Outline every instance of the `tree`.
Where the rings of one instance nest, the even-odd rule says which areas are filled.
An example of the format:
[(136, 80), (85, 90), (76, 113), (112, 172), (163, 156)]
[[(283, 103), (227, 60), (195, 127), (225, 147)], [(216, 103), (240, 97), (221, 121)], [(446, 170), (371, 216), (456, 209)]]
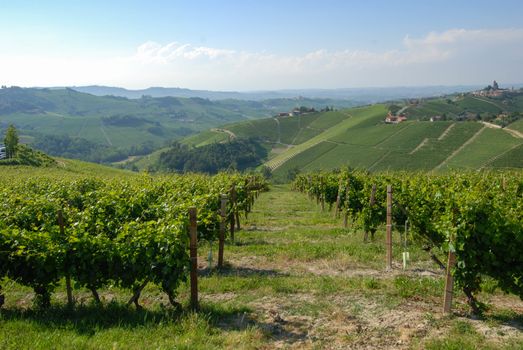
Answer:
[(267, 166), (263, 166), (261, 170), (262, 176), (267, 180), (271, 178), (272, 176), (272, 170)]
[(12, 158), (16, 155), (16, 151), (19, 141), (19, 139), (17, 131), (15, 127), (11, 124), (8, 128), (5, 135), (4, 142), (4, 143), (6, 147), (7, 158)]

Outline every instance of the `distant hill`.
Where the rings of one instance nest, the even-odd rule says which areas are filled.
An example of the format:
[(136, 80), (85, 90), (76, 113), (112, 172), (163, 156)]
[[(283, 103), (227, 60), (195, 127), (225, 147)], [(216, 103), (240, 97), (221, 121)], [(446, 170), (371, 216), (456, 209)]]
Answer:
[[(283, 179), (293, 172), (344, 167), (362, 168), (370, 171), (401, 170), (443, 171), (447, 169), (523, 168), (523, 113), (523, 95), (516, 94), (507, 99), (496, 100), (488, 98), (477, 99), (468, 94), (434, 99), (420, 100), (413, 104), (379, 104), (349, 109), (293, 116), (244, 121), (209, 130), (184, 139), (183, 143), (199, 147), (217, 142), (225, 142), (230, 139), (252, 137), (262, 140), (271, 153), (264, 166), (269, 167), (277, 178)], [(387, 124), (383, 121), (391, 109), (407, 115), (407, 121), (396, 124)], [(499, 115), (512, 115), (515, 119), (503, 129), (497, 124)], [(447, 113), (447, 120), (429, 121), (431, 117), (441, 115)], [(460, 116), (475, 116), (479, 114), (480, 118), (465, 119)], [(157, 160), (157, 155), (149, 158)], [(484, 116), (489, 122), (483, 121)]]
[(187, 98), (196, 97), (214, 100), (230, 99), (260, 101), (274, 99), (291, 99), (300, 97), (311, 99), (324, 99), (331, 100), (330, 105), (337, 107), (348, 107), (345, 100), (352, 101), (353, 105), (374, 103), (407, 98), (433, 97), (478, 89), (481, 86), (437, 86), (403, 87), (348, 88), (334, 89), (293, 89), (270, 91), (247, 91), (243, 92), (229, 91), (194, 90), (182, 88), (151, 87), (146, 89), (132, 90), (117, 87), (99, 86), (75, 86), (70, 88), (77, 91), (98, 96), (104, 96), (109, 95), (137, 99), (143, 96), (158, 97), (182, 97)]
[[(26, 141), (32, 143), (52, 155), (72, 157), (93, 161), (115, 161), (123, 159), (130, 155), (138, 155), (147, 153), (171, 141), (202, 130), (237, 121), (267, 117), (300, 106), (323, 107), (330, 104), (331, 100), (298, 98), (294, 99), (279, 99), (260, 101), (229, 100), (212, 101), (208, 99), (197, 97), (184, 98), (180, 97), (144, 97), (135, 99), (113, 96), (97, 96), (70, 89), (45, 89), (12, 87), (0, 89), (0, 133), (11, 123), (15, 124)], [(345, 106), (353, 106), (352, 102), (345, 100)]]

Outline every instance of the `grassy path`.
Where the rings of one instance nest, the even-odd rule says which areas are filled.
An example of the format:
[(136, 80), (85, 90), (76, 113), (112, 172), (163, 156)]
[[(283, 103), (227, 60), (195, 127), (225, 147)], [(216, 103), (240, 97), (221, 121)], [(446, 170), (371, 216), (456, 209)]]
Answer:
[[(412, 261), (405, 272), (399, 264), (401, 252), (395, 232), (394, 268), (392, 272), (384, 272), (383, 229), (378, 232), (375, 242), (364, 244), (359, 230), (340, 228), (342, 222), (300, 193), (291, 192), (287, 186), (273, 186), (271, 191), (261, 195), (247, 220), (243, 220), (235, 242), (227, 244), (225, 252), (226, 268), (218, 272), (205, 261), (209, 248), (208, 243), (201, 242), (199, 249), (201, 313), (173, 311), (157, 287), (150, 285), (144, 290), (141, 300), (144, 310), (138, 311), (124, 305), (130, 294), (113, 286), (101, 292), (104, 303), (103, 309), (90, 303), (90, 294), (84, 290), (74, 290), (78, 305), (75, 311), (66, 309), (64, 287), (59, 285), (51, 310), (39, 311), (31, 308), (32, 292), (12, 282), (3, 281), (4, 292), (8, 297), (0, 315), (0, 349), (19, 349), (77, 348), (84, 349), (280, 349), (473, 349), (522, 348), (523, 303), (519, 299), (496, 292), (490, 284), (490, 292), (481, 294), (479, 298), (490, 306), (483, 321), (470, 318), (463, 296), (458, 292), (453, 317), (443, 316), (440, 312), (443, 287), (443, 276), (418, 246), (409, 248)], [(188, 285), (179, 289), (179, 298), (187, 311)], [(216, 262), (216, 243), (212, 252)]]

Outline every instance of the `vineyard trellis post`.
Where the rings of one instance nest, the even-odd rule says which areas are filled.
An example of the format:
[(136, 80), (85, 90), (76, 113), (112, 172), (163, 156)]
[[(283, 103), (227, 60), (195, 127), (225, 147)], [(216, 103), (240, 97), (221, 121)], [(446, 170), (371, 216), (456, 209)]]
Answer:
[(197, 262), (197, 210), (194, 206), (189, 209), (189, 216), (190, 224), (189, 228), (190, 234), (190, 260), (191, 264), (190, 277), (190, 284), (191, 298), (190, 303), (191, 309), (196, 310), (199, 308), (198, 301), (198, 293), (197, 270), (198, 269)]
[(345, 202), (344, 221), (344, 228), (347, 228), (348, 226), (349, 207), (349, 194), (350, 184), (350, 180), (347, 180), (347, 182), (345, 192)]
[(222, 268), (223, 267), (224, 245), (225, 241), (226, 219), (226, 207), (228, 199), (227, 195), (223, 194), (221, 196), (221, 201), (220, 214), (221, 218), (220, 225), (219, 239), (218, 262), (218, 268)]
[(453, 291), (454, 280), (452, 274), (452, 270), (455, 265), (456, 259), (455, 251), (449, 250), (447, 266), (446, 274), (445, 289), (444, 300), (443, 313), (450, 313), (452, 305)]
[(230, 229), (231, 239), (233, 243), (235, 239), (235, 217), (236, 197), (236, 189), (234, 185), (233, 185), (230, 191), (231, 210), (230, 217)]
[(387, 201), (386, 224), (386, 266), (387, 270), (392, 270), (392, 186), (387, 184)]
[[(72, 307), (74, 303), (72, 292), (71, 279), (69, 271), (68, 270), (65, 277), (66, 281), (66, 288), (68, 304), (69, 307)], [(60, 208), (57, 213), (57, 219), (60, 231), (61, 237), (65, 237), (65, 226), (63, 216), (63, 212)]]
[(337, 194), (335, 210), (334, 217), (334, 219), (337, 219), (338, 217), (340, 205), (341, 198), (342, 184), (343, 182), (342, 178), (340, 178), (339, 183)]
[(320, 200), (321, 208), (322, 212), (325, 211), (325, 188), (323, 176), (321, 176), (320, 179)]
[[(375, 204), (375, 199), (377, 187), (376, 184), (373, 184), (372, 186), (371, 193), (369, 201), (369, 205), (371, 209)], [(368, 230), (365, 230), (364, 235), (364, 242), (367, 242), (369, 233)], [(372, 233), (372, 239), (374, 239), (374, 233)]]

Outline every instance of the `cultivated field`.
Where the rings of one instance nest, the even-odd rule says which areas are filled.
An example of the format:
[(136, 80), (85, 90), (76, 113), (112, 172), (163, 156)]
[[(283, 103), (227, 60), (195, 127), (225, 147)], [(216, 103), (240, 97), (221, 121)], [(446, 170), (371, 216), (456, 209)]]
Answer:
[[(478, 298), (488, 306), (483, 318), (471, 317), (464, 297), (457, 289), (453, 315), (445, 316), (441, 313), (444, 279), (444, 274), (417, 245), (409, 245), (411, 261), (404, 271), (400, 263), (402, 250), (398, 241), (399, 234), (394, 232), (394, 262), (392, 271), (385, 271), (384, 229), (380, 229), (374, 242), (363, 243), (362, 233), (352, 228), (343, 229), (341, 220), (332, 218), (332, 212), (322, 212), (318, 205), (302, 194), (290, 191), (287, 186), (277, 186), (259, 197), (247, 221), (242, 220), (242, 230), (236, 234), (236, 241), (227, 245), (225, 251), (226, 268), (221, 271), (208, 267), (209, 243), (200, 242), (199, 251), (201, 312), (193, 313), (188, 311), (189, 290), (187, 285), (180, 286), (179, 299), (184, 302), (182, 312), (172, 309), (167, 299), (157, 287), (150, 284), (142, 294), (141, 301), (144, 311), (124, 306), (130, 292), (111, 287), (100, 291), (104, 307), (94, 305), (87, 290), (75, 289), (76, 309), (68, 310), (63, 284), (53, 296), (52, 307), (44, 311), (32, 306), (32, 291), (11, 281), (2, 281), (6, 302), (0, 313), (0, 344), (1, 348), (20, 349), (76, 348), (85, 349), (139, 349), (148, 348), (213, 349), (217, 348), (364, 349), (514, 349), (523, 347), (523, 303), (519, 298), (501, 293), (487, 279)], [(216, 262), (216, 243), (212, 252)]]

